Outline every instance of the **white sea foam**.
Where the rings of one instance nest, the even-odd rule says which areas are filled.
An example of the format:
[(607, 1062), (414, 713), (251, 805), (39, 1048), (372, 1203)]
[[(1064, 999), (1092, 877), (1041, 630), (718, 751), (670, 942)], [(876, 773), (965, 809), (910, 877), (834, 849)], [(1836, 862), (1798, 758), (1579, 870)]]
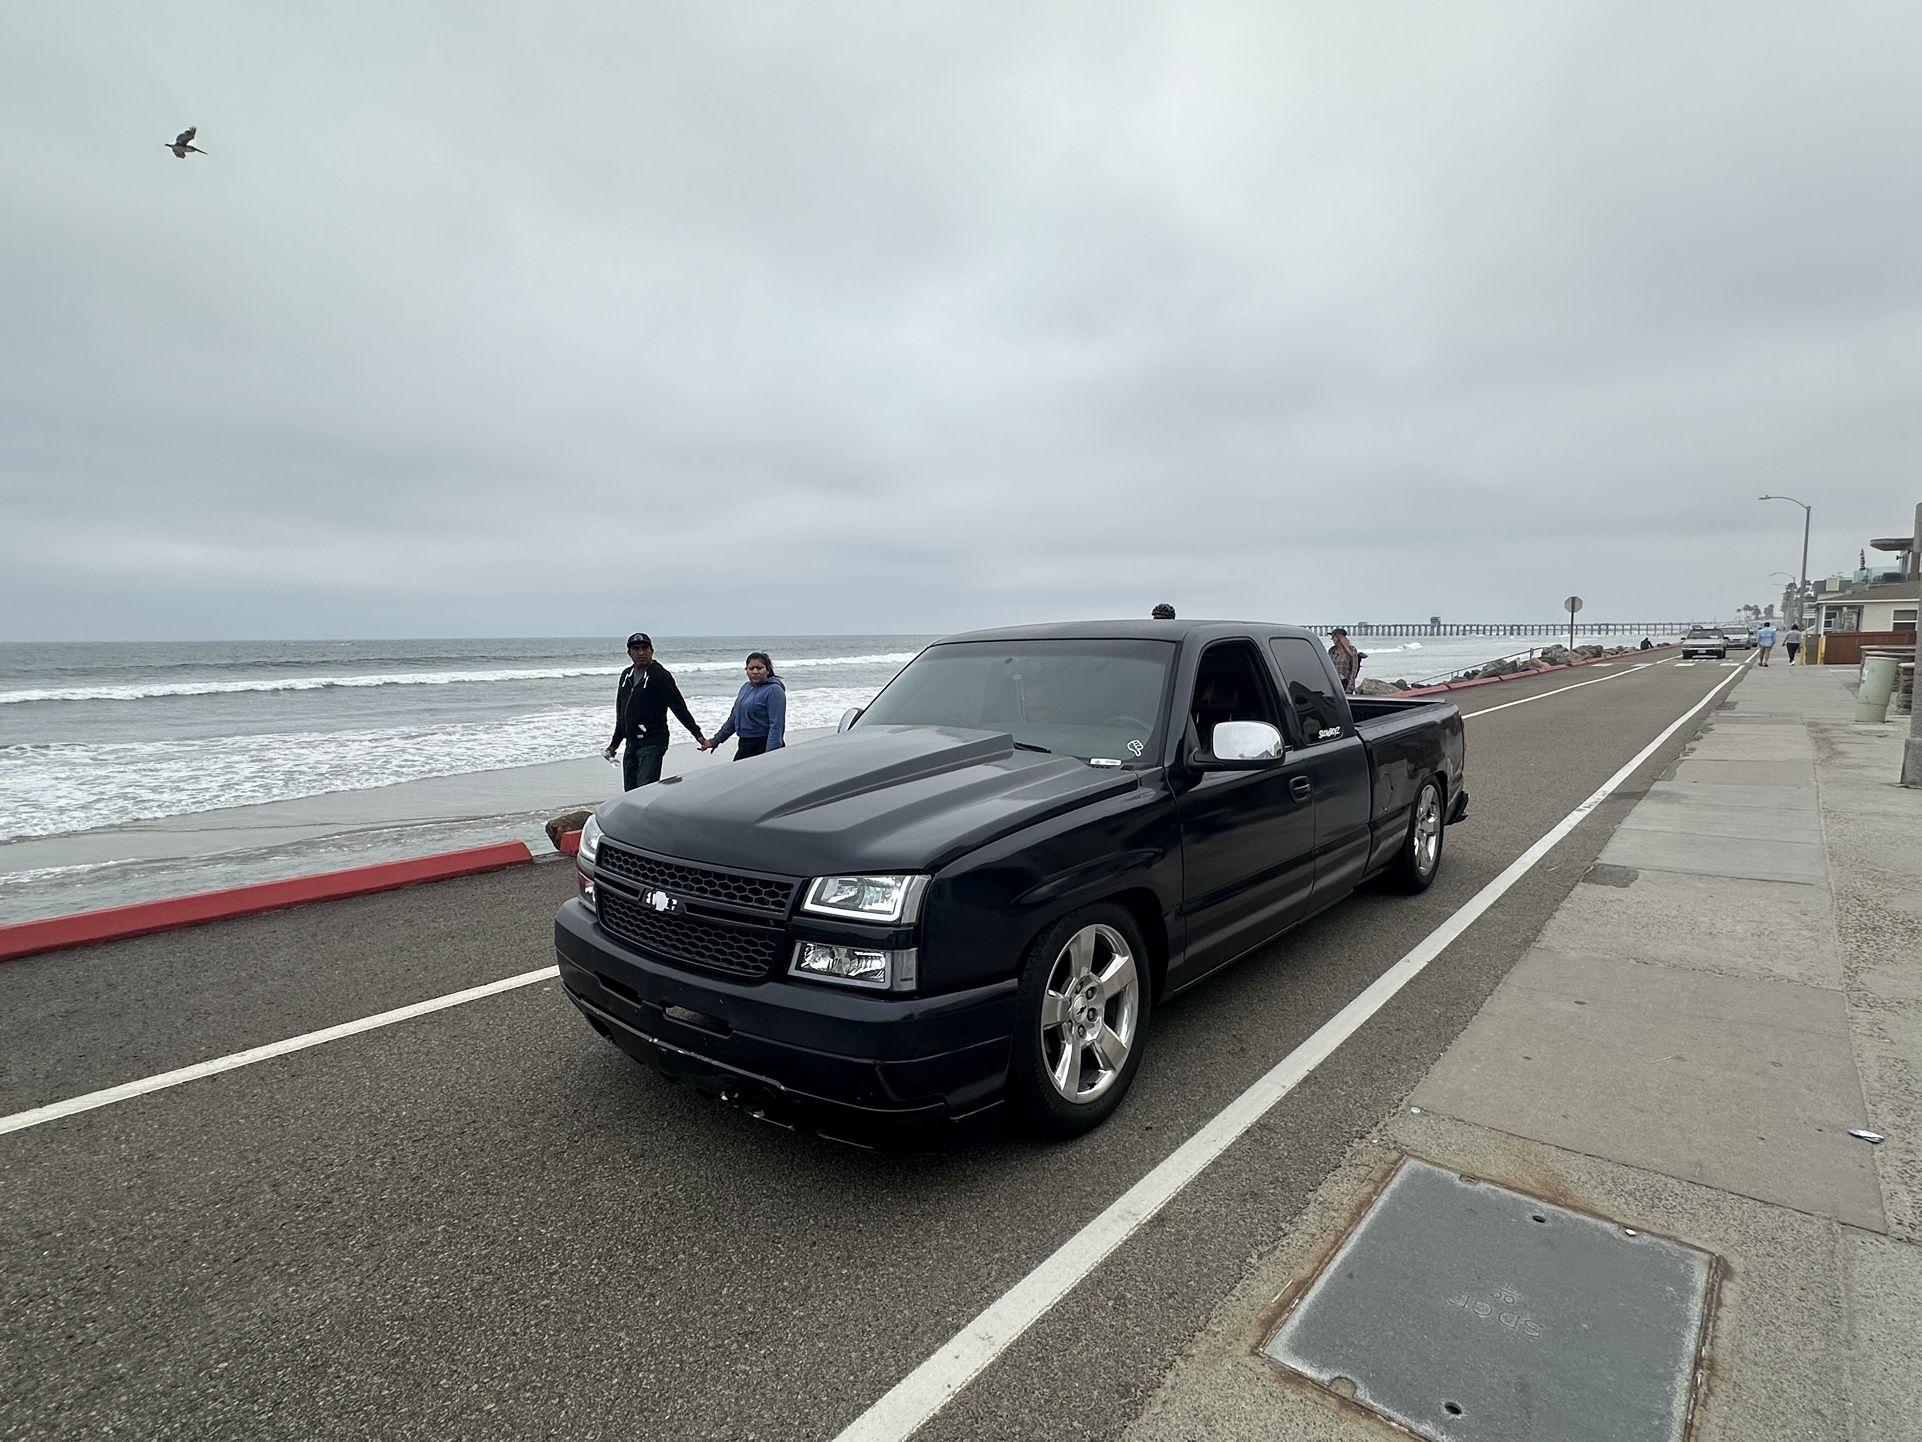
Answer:
[[(261, 676), (232, 679), (81, 685), (0, 692), (0, 705), (43, 702), (134, 701), (164, 697), (402, 686), (430, 686), (566, 679), (619, 674), (621, 666), (593, 666), (406, 672), (304, 676)], [(905, 665), (914, 652), (803, 658), (776, 661), (782, 673), (827, 667)], [(678, 663), (669, 668), (676, 676), (741, 671), (741, 661), (729, 660)]]
[[(552, 709), (483, 722), (336, 731), (0, 747), (0, 840), (53, 835), (240, 806), (356, 790), (400, 782), (591, 756), (607, 743), (612, 707), (599, 705)], [(845, 710), (872, 700), (874, 687), (795, 688), (788, 693), (789, 730), (835, 725)], [(705, 726), (717, 728), (726, 704), (723, 698), (699, 697), (693, 703)]]

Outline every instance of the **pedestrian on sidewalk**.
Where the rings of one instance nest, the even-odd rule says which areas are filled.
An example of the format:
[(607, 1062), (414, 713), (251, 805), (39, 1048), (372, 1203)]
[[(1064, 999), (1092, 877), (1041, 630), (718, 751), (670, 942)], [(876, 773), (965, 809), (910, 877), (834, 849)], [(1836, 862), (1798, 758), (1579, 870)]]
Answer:
[(1782, 638), (1782, 643), (1786, 651), (1788, 662), (1791, 666), (1797, 664), (1798, 654), (1803, 643), (1803, 636), (1800, 626), (1797, 624), (1792, 626)]
[(622, 672), (617, 688), (617, 712), (613, 738), (603, 754), (611, 761), (625, 742), (626, 750), (622, 757), (624, 789), (629, 790), (659, 781), (668, 738), (667, 717), (670, 710), (705, 750), (709, 744), (668, 669), (655, 661), (653, 643), (646, 632), (635, 632), (628, 639), (630, 666)]
[(1777, 639), (1777, 633), (1772, 623), (1765, 623), (1755, 634), (1755, 642), (1759, 650), (1759, 665), (1765, 667), (1769, 665), (1769, 657)]
[(735, 757), (737, 761), (780, 749), (784, 746), (785, 714), (785, 687), (767, 653), (757, 650), (747, 656), (745, 664), (746, 681), (740, 689), (729, 716), (709, 742), (704, 742), (702, 749), (711, 752), (732, 736), (739, 736)]
[(1351, 695), (1355, 693), (1361, 659), (1361, 655), (1349, 640), (1346, 629), (1338, 626), (1331, 631), (1331, 643), (1327, 649), (1340, 679), (1345, 693)]

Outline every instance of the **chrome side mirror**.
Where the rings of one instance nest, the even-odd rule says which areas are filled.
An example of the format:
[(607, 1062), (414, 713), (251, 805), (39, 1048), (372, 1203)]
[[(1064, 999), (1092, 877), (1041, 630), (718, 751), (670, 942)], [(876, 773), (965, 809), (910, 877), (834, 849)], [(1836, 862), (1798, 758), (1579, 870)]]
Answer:
[(854, 707), (846, 710), (841, 717), (837, 727), (837, 734), (846, 732), (858, 719), (863, 713), (864, 708)]
[(1284, 755), (1284, 742), (1280, 730), (1269, 723), (1258, 721), (1224, 721), (1213, 727), (1211, 742), (1213, 760), (1218, 762), (1233, 763), (1254, 763), (1278, 760)]

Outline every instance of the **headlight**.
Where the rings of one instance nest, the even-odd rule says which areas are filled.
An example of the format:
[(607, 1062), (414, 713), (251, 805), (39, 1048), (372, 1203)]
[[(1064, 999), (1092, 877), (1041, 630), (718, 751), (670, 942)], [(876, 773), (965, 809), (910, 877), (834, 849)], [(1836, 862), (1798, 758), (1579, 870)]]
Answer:
[(578, 850), (578, 861), (592, 866), (597, 860), (598, 847), (602, 834), (602, 830), (596, 818), (590, 815), (581, 831)]
[(922, 895), (929, 878), (924, 875), (893, 875), (834, 876), (817, 878), (810, 883), (802, 909), (813, 914), (894, 924), (910, 924), (916, 920)]
[(916, 949), (888, 950), (809, 942), (796, 943), (790, 971), (793, 975), (884, 990), (912, 991), (916, 983), (917, 955)]

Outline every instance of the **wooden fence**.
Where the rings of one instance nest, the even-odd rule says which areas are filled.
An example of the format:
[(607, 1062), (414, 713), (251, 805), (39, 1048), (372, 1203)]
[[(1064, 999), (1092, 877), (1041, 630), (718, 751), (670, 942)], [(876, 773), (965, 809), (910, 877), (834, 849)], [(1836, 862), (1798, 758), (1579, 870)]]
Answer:
[(1841, 631), (1822, 633), (1819, 651), (1815, 659), (1818, 664), (1856, 666), (1860, 664), (1864, 646), (1915, 645), (1916, 637), (1914, 630), (1877, 632)]

